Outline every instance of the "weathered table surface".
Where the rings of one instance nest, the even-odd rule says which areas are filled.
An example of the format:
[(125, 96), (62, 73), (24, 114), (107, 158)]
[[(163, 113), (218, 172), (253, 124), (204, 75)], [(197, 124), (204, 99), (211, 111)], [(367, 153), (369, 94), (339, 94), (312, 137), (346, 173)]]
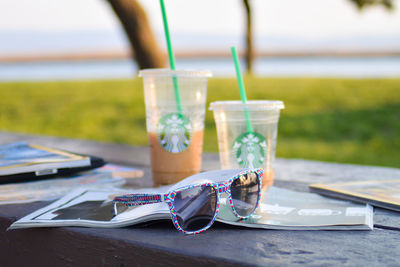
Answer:
[[(31, 204), (9, 205), (0, 205), (0, 266), (103, 266), (166, 265), (270, 265), (348, 265), (355, 266), (370, 265), (400, 266), (400, 214), (382, 209), (375, 209), (374, 223), (376, 228), (372, 231), (286, 231), (240, 228), (217, 223), (205, 233), (195, 236), (186, 236), (175, 230), (170, 222), (161, 222), (116, 229), (82, 228), (75, 227), (31, 229), (4, 231), (10, 224), (25, 215), (48, 204), (48, 202), (36, 202)], [(308, 183), (376, 179), (400, 178), (400, 169), (317, 162), (313, 161), (286, 159), (277, 159), (275, 167), (276, 177), (275, 186), (301, 191), (308, 191)], [(17, 134), (0, 132), (0, 144), (15, 141), (26, 141), (82, 153), (100, 156), (108, 161), (140, 167), (145, 171), (144, 177), (130, 180), (130, 187), (152, 186), (149, 165), (149, 152), (147, 148), (79, 140)], [(204, 154), (203, 165), (205, 170), (218, 168), (219, 164), (217, 154)]]

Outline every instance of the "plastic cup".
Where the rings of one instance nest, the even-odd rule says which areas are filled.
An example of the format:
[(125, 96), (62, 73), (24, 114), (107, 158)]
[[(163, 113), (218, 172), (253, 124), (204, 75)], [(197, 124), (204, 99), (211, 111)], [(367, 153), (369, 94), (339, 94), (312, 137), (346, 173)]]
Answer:
[[(171, 184), (175, 183), (183, 179), (200, 171), (202, 150), (207, 86), (207, 79), (211, 76), (211, 72), (207, 71), (178, 70), (162, 69), (147, 69), (139, 71), (139, 76), (143, 78), (146, 113), (146, 121), (150, 150), (152, 174), (154, 185), (157, 186)], [(177, 104), (174, 88), (174, 79), (177, 81), (180, 97), (181, 105)], [(183, 112), (177, 112), (180, 108)]]
[[(273, 184), (274, 173), (273, 169), (273, 165), (275, 157), (277, 137), (277, 129), (280, 112), (284, 107), (283, 101), (274, 101), (258, 100), (256, 101), (247, 101), (245, 105), (240, 101), (219, 101), (210, 103), (210, 110), (213, 110), (216, 124), (221, 169), (250, 168), (264, 168), (263, 189)], [(247, 108), (253, 132), (249, 132), (246, 124), (245, 109)]]

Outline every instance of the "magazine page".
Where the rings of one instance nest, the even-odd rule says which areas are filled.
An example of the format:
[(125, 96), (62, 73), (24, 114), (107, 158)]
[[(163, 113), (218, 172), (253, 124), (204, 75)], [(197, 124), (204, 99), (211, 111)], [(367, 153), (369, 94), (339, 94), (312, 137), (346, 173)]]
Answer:
[(118, 165), (118, 164), (107, 163), (107, 164), (99, 168), (91, 170), (92, 173), (111, 173), (113, 178), (125, 178), (129, 179), (134, 178), (139, 178), (143, 176), (144, 174), (143, 170), (134, 167)]
[[(316, 194), (299, 192), (289, 190), (276, 187), (270, 187), (262, 199), (259, 207), (255, 214), (248, 219), (241, 220), (234, 216), (229, 205), (221, 205), (219, 214), (217, 220), (226, 223), (236, 225), (256, 228), (298, 230), (320, 230), (324, 229), (335, 230), (371, 230), (373, 227), (373, 211), (371, 206), (360, 205), (345, 201), (334, 200), (320, 196)], [(227, 202), (225, 198), (222, 202)]]
[[(120, 189), (108, 190), (91, 190), (79, 189), (74, 191), (57, 201), (24, 217), (11, 225), (9, 229), (14, 229), (36, 227), (82, 226), (87, 227), (101, 227), (108, 228), (128, 226), (152, 220), (166, 219), (170, 219), (170, 212), (168, 206), (164, 203), (157, 203), (149, 205), (130, 207), (118, 204), (114, 207), (113, 199), (115, 196), (133, 192)], [(166, 188), (150, 188), (134, 191), (137, 193), (162, 193)]]
[(9, 175), (28, 172), (33, 172), (47, 168), (60, 168), (90, 166), (90, 158), (59, 150), (35, 145), (30, 145), (24, 142), (18, 142), (9, 144), (0, 145), (0, 175)]

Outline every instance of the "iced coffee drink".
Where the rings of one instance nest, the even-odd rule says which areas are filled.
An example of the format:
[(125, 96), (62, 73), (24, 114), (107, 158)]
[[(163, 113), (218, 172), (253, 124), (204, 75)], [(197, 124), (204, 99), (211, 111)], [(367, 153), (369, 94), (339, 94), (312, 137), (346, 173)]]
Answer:
[(191, 143), (187, 149), (179, 153), (173, 153), (169, 152), (162, 147), (156, 133), (149, 133), (148, 136), (151, 158), (152, 173), (154, 184), (157, 185), (170, 184), (175, 183), (187, 177), (200, 172), (202, 151), (203, 135), (203, 131), (196, 131), (193, 135)]
[[(210, 109), (214, 111), (214, 116), (216, 124), (221, 169), (248, 168), (264, 168), (264, 175), (262, 183), (264, 190), (273, 184), (274, 175), (273, 166), (275, 155), (277, 139), (277, 128), (280, 112), (284, 105), (282, 101), (278, 101), (257, 100), (255, 101), (247, 101), (246, 105), (239, 101), (218, 101), (210, 104)], [(247, 123), (244, 110), (247, 110), (252, 127), (252, 131), (248, 130)]]
[[(141, 70), (139, 75), (143, 78), (145, 94), (146, 112), (146, 121), (150, 150), (153, 181), (156, 186), (175, 183), (200, 171), (202, 150), (207, 82), (207, 78), (211, 76), (211, 73), (207, 71), (186, 71), (162, 69)], [(177, 105), (176, 90), (176, 83), (179, 88), (180, 106)]]

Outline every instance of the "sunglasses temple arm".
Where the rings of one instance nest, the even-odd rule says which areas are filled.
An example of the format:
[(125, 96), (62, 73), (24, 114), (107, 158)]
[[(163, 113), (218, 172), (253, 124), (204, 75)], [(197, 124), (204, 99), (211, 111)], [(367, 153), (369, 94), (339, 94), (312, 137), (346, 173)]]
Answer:
[(126, 206), (137, 206), (150, 204), (159, 203), (164, 201), (164, 196), (160, 194), (126, 194), (128, 195), (116, 196), (113, 200), (114, 204), (114, 208), (115, 216), (117, 213), (116, 203), (120, 203)]

